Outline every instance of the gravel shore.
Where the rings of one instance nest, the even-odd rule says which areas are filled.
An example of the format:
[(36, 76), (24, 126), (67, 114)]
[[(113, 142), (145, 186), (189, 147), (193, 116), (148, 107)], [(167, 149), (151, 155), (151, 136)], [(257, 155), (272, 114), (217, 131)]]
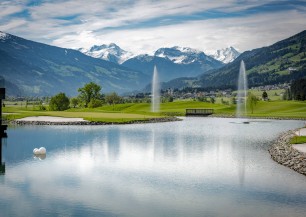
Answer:
[(291, 144), (290, 143), (290, 139), (295, 135), (295, 131), (288, 131), (276, 139), (271, 147), (270, 146), (269, 152), (273, 160), (298, 172), (301, 174), (306, 175), (306, 153), (297, 150), (297, 149), (293, 148)]

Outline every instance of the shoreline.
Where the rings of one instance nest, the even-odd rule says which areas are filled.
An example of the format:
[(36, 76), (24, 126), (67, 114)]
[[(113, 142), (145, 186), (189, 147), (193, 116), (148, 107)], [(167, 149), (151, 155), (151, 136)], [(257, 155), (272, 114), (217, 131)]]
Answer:
[[(64, 119), (62, 120), (55, 120), (55, 121), (40, 119), (42, 120), (28, 120), (16, 119), (8, 121), (4, 121), (4, 124), (11, 125), (113, 125), (136, 124), (157, 123), (177, 121), (179, 121), (184, 120), (181, 118), (186, 118), (186, 116), (180, 116), (176, 117), (172, 116), (160, 118), (154, 118), (143, 120), (134, 120), (122, 122), (114, 122), (92, 121), (88, 121), (81, 118), (71, 118), (51, 116), (34, 116), (32, 117), (26, 117), (29, 118), (38, 118), (45, 117), (59, 119)], [(242, 119), (252, 119), (256, 120), (256, 119), (279, 120), (298, 120), (302, 121), (306, 120), (306, 118), (302, 118), (280, 117), (239, 117)], [(213, 114), (213, 115), (206, 116), (202, 116), (200, 117), (223, 118), (233, 118), (237, 119), (238, 118), (234, 115), (217, 115)], [(78, 120), (71, 120), (73, 119), (80, 119)], [(200, 116), (196, 116), (194, 117), (198, 117)]]
[[(291, 117), (252, 117), (249, 116), (245, 117), (239, 117), (239, 118), (244, 119), (263, 119), (280, 120), (297, 120), (306, 121), (306, 118), (302, 117), (295, 117), (297, 118)], [(217, 115), (214, 114), (207, 117), (223, 118), (238, 118), (234, 115), (221, 115), (223, 114)]]
[(123, 122), (105, 122), (80, 120), (78, 121), (71, 121), (67, 120), (70, 118), (63, 118), (63, 121), (37, 120), (22, 120), (18, 119), (9, 121), (7, 124), (10, 125), (22, 125), (20, 126), (27, 125), (80, 125), (78, 126), (84, 125), (88, 126), (89, 125), (95, 126), (96, 125), (115, 125), (136, 124), (156, 123), (171, 122), (175, 121), (179, 121), (183, 120), (176, 117), (165, 117), (163, 118), (155, 118), (143, 120), (134, 120)]
[(282, 165), (290, 168), (301, 174), (306, 176), (306, 153), (301, 152), (291, 146), (293, 145), (290, 144), (290, 140), (295, 134), (295, 130), (290, 130), (280, 135), (273, 143), (270, 147), (269, 150), (270, 155), (273, 160)]

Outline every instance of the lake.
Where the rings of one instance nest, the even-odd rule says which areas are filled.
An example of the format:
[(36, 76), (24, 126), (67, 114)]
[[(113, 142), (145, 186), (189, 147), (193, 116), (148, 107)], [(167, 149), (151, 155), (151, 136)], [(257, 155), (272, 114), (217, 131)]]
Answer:
[[(0, 176), (0, 216), (91, 216), (154, 217), (158, 216), (173, 217), (213, 216), (256, 217), (268, 216), (273, 217), (293, 217), (306, 215), (306, 177), (273, 161), (268, 152), (269, 144), (283, 132), (304, 126), (305, 122), (290, 120), (252, 120), (250, 124), (238, 124), (237, 119), (223, 118), (186, 118), (182, 121), (166, 123), (126, 125), (92, 126), (28, 126), (12, 127), (7, 130), (8, 138), (3, 141), (2, 153), (6, 168), (5, 174)], [(33, 156), (33, 148), (46, 147), (47, 153), (45, 160)]]

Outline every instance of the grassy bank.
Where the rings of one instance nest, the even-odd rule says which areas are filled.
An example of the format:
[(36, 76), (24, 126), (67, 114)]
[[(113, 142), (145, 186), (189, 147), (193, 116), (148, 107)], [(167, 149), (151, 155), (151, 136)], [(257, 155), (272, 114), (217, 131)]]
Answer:
[[(236, 107), (235, 105), (212, 104), (212, 103), (193, 101), (174, 101), (176, 102), (161, 103), (160, 112), (158, 113), (152, 113), (150, 110), (151, 108), (149, 103), (134, 103), (120, 104), (113, 106), (103, 106), (95, 109), (81, 108), (74, 108), (64, 111), (41, 111), (37, 110), (37, 107), (28, 107), (28, 108), (16, 106), (7, 106), (3, 108), (3, 112), (10, 113), (4, 116), (9, 120), (32, 116), (47, 116), (70, 117), (76, 117), (83, 118), (90, 121), (115, 122), (127, 122), (133, 120), (144, 120), (167, 116), (181, 116), (185, 115), (185, 110), (188, 108), (213, 108), (216, 116), (234, 116)], [(263, 101), (259, 101), (255, 107), (253, 113), (249, 112), (246, 115), (250, 117), (273, 118), (295, 118), (306, 119), (306, 102), (294, 101), (282, 101), (273, 101), (267, 102)]]
[(291, 138), (290, 143), (293, 144), (302, 144), (306, 143), (306, 136), (293, 136), (295, 137)]

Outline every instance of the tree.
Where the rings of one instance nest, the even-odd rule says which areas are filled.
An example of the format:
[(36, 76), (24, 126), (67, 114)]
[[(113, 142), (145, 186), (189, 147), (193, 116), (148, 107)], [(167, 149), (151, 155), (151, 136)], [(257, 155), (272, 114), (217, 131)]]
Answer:
[(292, 82), (291, 87), (292, 98), (295, 100), (302, 100), (300, 101), (306, 100), (306, 78), (303, 78), (296, 80)]
[(252, 115), (254, 110), (254, 109), (257, 104), (258, 99), (257, 98), (255, 95), (249, 92), (248, 94), (247, 103), (251, 110)]
[(114, 108), (114, 105), (119, 103), (121, 99), (121, 97), (117, 95), (118, 94), (114, 92), (109, 94), (108, 93), (105, 97), (105, 100), (108, 104), (113, 105)]
[(210, 101), (213, 105), (215, 103), (215, 99), (216, 98), (212, 97), (211, 96)]
[(78, 98), (75, 97), (70, 99), (70, 103), (74, 109), (78, 104), (79, 102)]
[(89, 102), (93, 99), (99, 99), (101, 98), (101, 94), (100, 92), (102, 88), (97, 84), (93, 82), (92, 82), (85, 84), (84, 87), (78, 89), (79, 95), (79, 99), (83, 102), (85, 107), (88, 107)]
[(265, 90), (262, 94), (262, 99), (264, 100), (268, 100), (268, 95), (266, 91)]
[(290, 88), (289, 88), (287, 89), (286, 89), (283, 95), (283, 100), (292, 100), (292, 97)]
[(55, 111), (61, 111), (65, 110), (69, 108), (69, 98), (64, 94), (66, 93), (60, 93), (56, 95), (51, 98), (49, 105), (49, 109)]

